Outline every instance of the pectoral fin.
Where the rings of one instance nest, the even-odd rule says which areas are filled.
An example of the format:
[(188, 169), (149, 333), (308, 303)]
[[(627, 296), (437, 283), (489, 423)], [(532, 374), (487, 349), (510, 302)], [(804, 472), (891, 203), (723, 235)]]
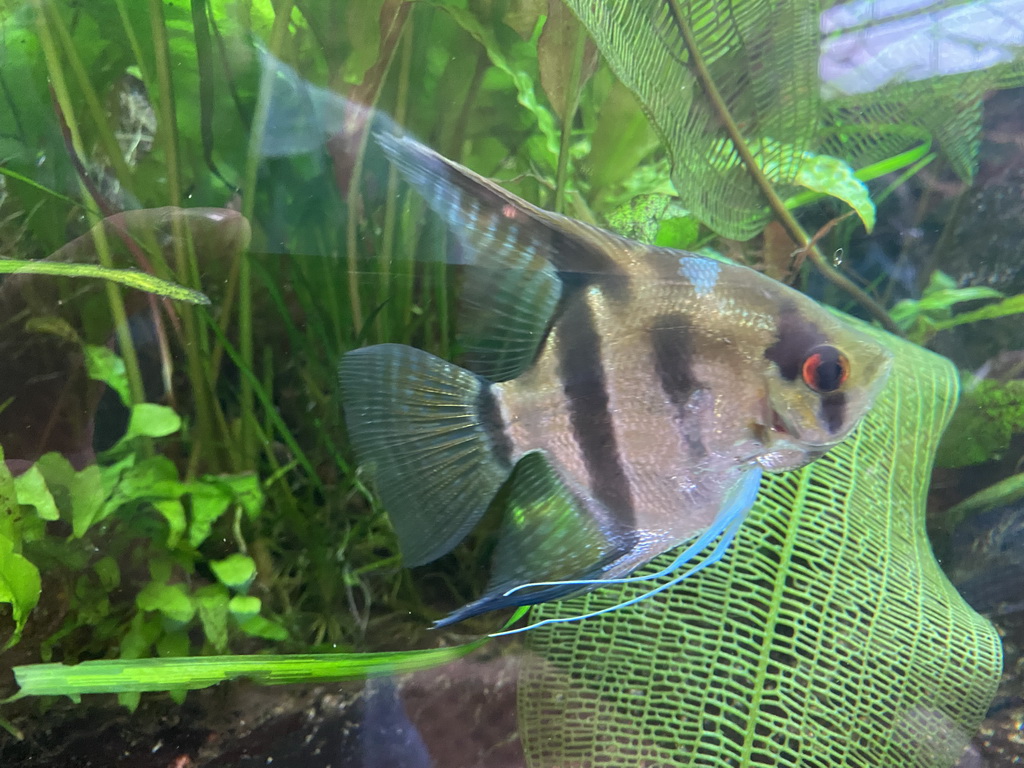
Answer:
[[(524, 632), (547, 624), (571, 622), (602, 615), (635, 604), (669, 589), (706, 568), (719, 562), (725, 555), (756, 498), (762, 475), (761, 467), (755, 465), (741, 469), (736, 480), (723, 499), (722, 507), (711, 526), (683, 549), (669, 566), (657, 572), (642, 575), (588, 582), (574, 582), (577, 588), (592, 589), (597, 586), (643, 582), (661, 581), (658, 585), (647, 591), (612, 606), (577, 616), (546, 619), (536, 623), (510, 630), (493, 633), (492, 637)], [(557, 585), (553, 584), (545, 588), (556, 589)], [(570, 583), (566, 582), (563, 587), (569, 587)]]
[(572, 493), (549, 463), (543, 452), (535, 451), (525, 455), (516, 466), (508, 484), (503, 521), (492, 564), (492, 575), (484, 596), (437, 622), (435, 626), (444, 626), (478, 614), (505, 607), (546, 602), (580, 590), (579, 584), (542, 586), (505, 595), (511, 588), (535, 582), (600, 579), (603, 572), (632, 546), (632, 534), (616, 528), (609, 515)]

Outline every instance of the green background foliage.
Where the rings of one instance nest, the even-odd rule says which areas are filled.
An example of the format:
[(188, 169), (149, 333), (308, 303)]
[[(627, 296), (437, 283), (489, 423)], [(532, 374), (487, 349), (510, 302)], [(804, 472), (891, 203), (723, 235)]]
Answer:
[[(73, 464), (62, 445), (7, 450), (22, 475), (0, 474), (0, 601), (11, 608), (2, 640), (39, 662), (330, 649), (347, 651), (427, 645), (426, 623), (474, 597), (482, 582), (480, 555), (467, 547), (413, 579), (402, 567), (385, 514), (350, 458), (338, 405), (334, 368), (342, 352), (371, 342), (407, 342), (451, 358), (457, 285), (443, 258), (446, 235), (358, 130), (344, 143), (324, 141), (338, 127), (314, 112), (271, 110), (260, 47), (310, 84), (387, 113), (426, 143), (534, 203), (662, 245), (724, 252), (798, 284), (811, 284), (811, 270), (798, 267), (811, 242), (789, 211), (818, 201), (826, 218), (849, 209), (870, 229), (877, 201), (933, 159), (936, 148), (964, 178), (972, 174), (981, 93), (1016, 82), (1016, 66), (845, 97), (818, 93), (818, 4), (742, 2), (716, 14), (711, 3), (562, 3), (557, 0), (368, 0), (356, 2), (95, 0), (86, 2), (0, 2), (0, 253), (50, 268), (125, 269), (208, 296), (209, 306), (161, 301), (105, 283), (39, 275), (5, 279), (0, 295), (3, 344), (60, 360), (70, 399), (83, 404), (74, 427), (90, 460)], [(1020, 297), (958, 287), (935, 272), (925, 294), (889, 308), (886, 282), (862, 291), (880, 316), (922, 344), (951, 327), (1021, 311)], [(990, 459), (1017, 428), (1014, 415), (985, 406), (978, 460)], [(754, 238), (772, 221), (790, 222), (781, 256), (764, 243), (736, 246), (717, 237)], [(6, 412), (34, 413), (30, 378), (12, 381)], [(980, 667), (962, 724), (977, 715), (992, 653)], [(103, 390), (117, 417), (101, 446), (99, 406)], [(900, 505), (917, 516), (924, 491), (923, 473)], [(854, 278), (812, 254), (816, 267), (838, 285)], [(859, 224), (851, 216), (828, 244), (841, 249)], [(951, 99), (970, 107), (954, 119), (934, 105)], [(916, 474), (927, 470), (926, 447), (917, 444)], [(135, 704), (142, 687), (122, 688), (124, 703)], [(908, 391), (900, 402), (916, 409), (923, 395)], [(954, 602), (929, 565), (932, 588)], [(653, 7), (656, 32), (636, 12)], [(914, 556), (927, 560), (917, 528)], [(725, 116), (743, 130), (724, 136)], [(930, 441), (945, 417), (931, 416)], [(650, 621), (622, 617), (655, 634)], [(672, 22), (675, 7), (691, 23)]]

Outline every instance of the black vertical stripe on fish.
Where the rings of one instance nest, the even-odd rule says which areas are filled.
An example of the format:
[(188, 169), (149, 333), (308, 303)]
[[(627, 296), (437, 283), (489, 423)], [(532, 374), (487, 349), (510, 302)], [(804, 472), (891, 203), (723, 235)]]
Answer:
[(613, 513), (622, 525), (632, 528), (635, 516), (629, 483), (621, 463), (610, 406), (610, 402), (601, 352), (601, 341), (594, 323), (593, 314), (583, 294), (568, 303), (559, 322), (557, 347), (559, 370), (575, 440), (582, 454), (594, 497)]
[(564, 281), (570, 288), (576, 285), (597, 285), (601, 287), (604, 294), (614, 301), (625, 302), (629, 297), (629, 282), (626, 274), (607, 252), (577, 236), (571, 231), (552, 230), (552, 248), (554, 253), (558, 254), (558, 258), (552, 260)]
[(689, 447), (695, 456), (705, 456), (707, 452), (687, 406), (689, 399), (701, 387), (692, 370), (695, 352), (687, 319), (681, 314), (674, 313), (656, 316), (651, 323), (650, 340), (654, 356), (655, 371), (662, 389), (676, 410), (676, 420)]
[(775, 343), (766, 349), (764, 353), (765, 358), (776, 364), (783, 378), (793, 382), (800, 375), (805, 358), (811, 349), (827, 342), (827, 338), (815, 324), (807, 320), (792, 303), (786, 303), (781, 306), (777, 327)]
[(512, 466), (512, 444), (506, 432), (506, 426), (500, 412), (499, 406), (488, 385), (484, 383), (480, 389), (477, 401), (477, 411), (479, 419), (489, 438), (495, 458), (503, 464)]
[(821, 399), (819, 410), (819, 415), (829, 432), (833, 434), (837, 433), (843, 426), (845, 422), (847, 399), (845, 393), (839, 392), (824, 395)]

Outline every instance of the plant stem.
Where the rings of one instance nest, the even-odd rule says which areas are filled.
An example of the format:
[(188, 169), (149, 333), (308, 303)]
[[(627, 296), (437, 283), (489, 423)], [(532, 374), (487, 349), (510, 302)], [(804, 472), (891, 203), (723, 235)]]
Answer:
[[(399, 176), (397, 168), (394, 163), (389, 162), (386, 193), (383, 230), (378, 262), (378, 277), (377, 306), (389, 301), (393, 293), (393, 274), (395, 270), (395, 239), (397, 222), (398, 190)], [(412, 23), (407, 21), (407, 26), (399, 43), (399, 64), (396, 100), (393, 115), (397, 125), (404, 125), (407, 118), (409, 89), (412, 55)], [(377, 313), (376, 321), (380, 339), (387, 341), (394, 339), (393, 312), (384, 311)]]
[(582, 72), (582, 66), (586, 40), (586, 35), (581, 24), (577, 23), (572, 62), (572, 68), (567, 88), (561, 127), (560, 146), (557, 166), (553, 208), (556, 213), (564, 213), (567, 175), (573, 124), (578, 104), (579, 84)]
[(831, 266), (776, 192), (772, 184), (759, 166), (717, 87), (698, 49), (691, 29), (677, 0), (667, 0), (673, 16), (690, 54), (690, 64), (698, 81), (738, 154), (764, 197), (769, 207), (795, 242), (806, 250), (810, 259), (825, 278), (854, 298), (889, 332), (898, 335), (903, 335), (884, 309), (846, 276)]
[[(254, 346), (252, 318), (252, 272), (248, 254), (243, 253), (239, 255), (238, 270), (238, 342), (239, 362), (244, 374), (241, 379), (239, 391), (239, 457), (245, 467), (251, 467), (255, 460), (253, 423), (255, 402), (252, 380), (248, 374), (254, 375)], [(253, 118), (244, 179), (243, 214), (249, 221), (253, 220), (255, 208), (257, 178), (270, 98), (263, 98), (261, 93), (258, 110)], [(268, 45), (271, 55), (278, 57), (283, 46), (294, 4), (293, 0), (286, 0), (277, 7)]]
[[(38, 33), (54, 95), (62, 113), (69, 132), (74, 150), (81, 157), (85, 157), (77, 121), (73, 112), (70, 94), (53, 37), (50, 32), (50, 22), (59, 27), (62, 22), (53, 19), (59, 12), (51, 3), (35, 0)], [(146, 399), (137, 357), (128, 322), (126, 309), (121, 291), (114, 283), (106, 282), (104, 286), (114, 325), (114, 330), (125, 366), (132, 403), (140, 403)], [(101, 266), (113, 269), (113, 260), (104, 228), (99, 225), (101, 216), (87, 207), (87, 215), (91, 223), (97, 255)], [(90, 195), (84, 181), (79, 179), (84, 199)], [(49, 13), (51, 20), (46, 19)]]

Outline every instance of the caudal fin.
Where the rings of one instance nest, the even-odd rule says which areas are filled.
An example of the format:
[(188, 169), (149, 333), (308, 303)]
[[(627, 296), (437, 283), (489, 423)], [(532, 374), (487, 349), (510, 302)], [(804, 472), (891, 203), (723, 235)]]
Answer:
[(395, 529), (407, 567), (427, 563), (450, 551), (479, 521), (511, 470), (509, 451), (502, 438), (496, 404), (486, 380), (423, 351), (399, 344), (384, 344), (355, 350), (344, 355), (339, 370), (346, 423), (355, 454), (370, 474)]

